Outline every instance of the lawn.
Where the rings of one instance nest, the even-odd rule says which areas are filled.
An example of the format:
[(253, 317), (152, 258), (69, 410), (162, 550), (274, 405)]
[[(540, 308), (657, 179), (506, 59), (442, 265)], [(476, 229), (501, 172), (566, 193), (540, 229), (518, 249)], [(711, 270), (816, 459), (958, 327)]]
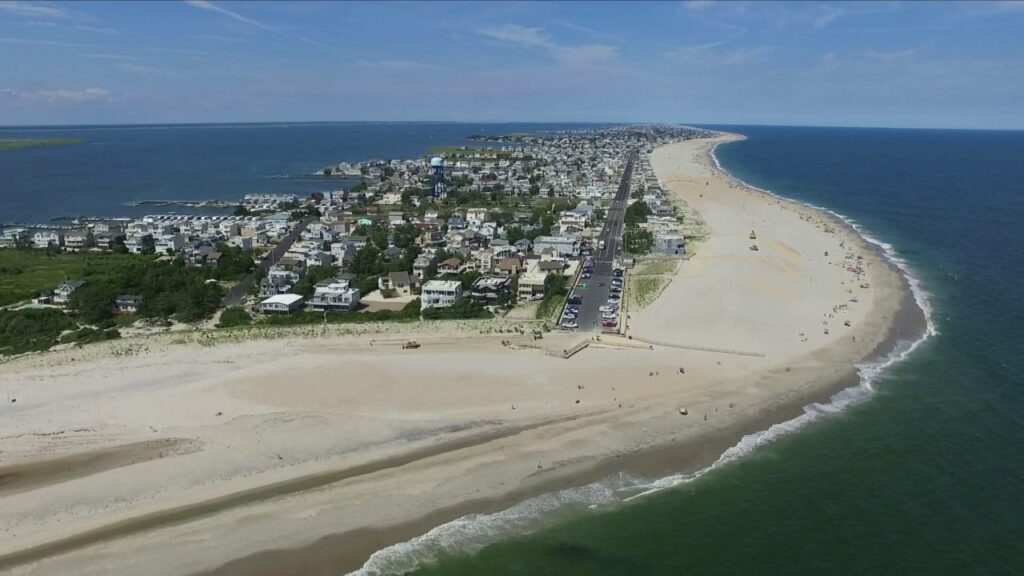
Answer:
[(69, 253), (36, 249), (0, 249), (0, 306), (17, 302), (37, 296), (40, 291), (53, 288), (64, 279), (94, 279), (106, 276), (121, 268), (125, 264), (142, 259), (152, 259), (152, 256), (142, 256), (126, 254), (100, 253)]

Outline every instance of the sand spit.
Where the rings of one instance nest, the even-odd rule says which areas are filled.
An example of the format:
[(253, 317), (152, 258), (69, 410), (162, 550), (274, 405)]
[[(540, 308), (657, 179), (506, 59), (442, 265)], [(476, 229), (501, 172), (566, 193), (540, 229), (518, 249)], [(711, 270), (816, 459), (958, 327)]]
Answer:
[[(905, 280), (849, 227), (821, 212), (745, 188), (715, 170), (708, 153), (714, 144), (737, 137), (725, 134), (715, 141), (691, 141), (660, 148), (652, 157), (662, 183), (703, 215), (712, 234), (695, 257), (681, 265), (660, 297), (630, 319), (630, 333), (651, 343), (605, 341), (564, 360), (535, 348), (532, 339), (516, 334), (434, 334), (417, 350), (402, 350), (396, 338), (369, 343), (380, 335), (327, 333), (216, 345), (174, 344), (138, 356), (95, 356), (70, 363), (34, 357), (2, 366), (0, 394), (17, 394), (18, 403), (0, 407), (0, 467), (45, 470), (45, 462), (174, 437), (195, 448), (43, 482), (44, 473), (18, 492), (0, 492), (0, 568), (19, 574), (336, 574), (359, 567), (374, 551), (467, 513), (499, 510), (530, 496), (594, 481), (624, 469), (645, 475), (705, 467), (742, 436), (789, 418), (855, 380), (857, 363), (890, 342), (908, 294)], [(553, 352), (571, 348), (581, 337), (552, 335), (540, 342)], [(724, 354), (710, 349), (741, 349), (757, 355)]]

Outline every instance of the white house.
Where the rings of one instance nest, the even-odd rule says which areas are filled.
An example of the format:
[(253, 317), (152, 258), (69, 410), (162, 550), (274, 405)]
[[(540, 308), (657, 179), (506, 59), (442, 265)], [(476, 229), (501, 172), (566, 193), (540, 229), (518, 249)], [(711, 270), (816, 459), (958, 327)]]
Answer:
[(303, 296), (296, 294), (279, 294), (268, 298), (259, 303), (258, 307), (259, 311), (265, 314), (290, 314), (301, 309), (303, 301)]
[(485, 208), (469, 208), (466, 213), (466, 221), (472, 223), (482, 223), (486, 221), (488, 216), (488, 210)]
[(32, 244), (34, 248), (38, 248), (59, 247), (63, 245), (64, 239), (64, 233), (60, 230), (42, 230), (35, 232), (32, 236)]
[(87, 229), (80, 229), (78, 230), (70, 231), (65, 236), (65, 241), (64, 246), (66, 251), (72, 251), (76, 252), (84, 249), (92, 242), (93, 236), (92, 232)]
[(328, 284), (316, 286), (312, 300), (308, 304), (309, 308), (316, 311), (335, 310), (343, 310), (350, 311), (358, 307), (361, 299), (360, 290), (351, 287), (347, 281), (335, 281)]
[(459, 281), (431, 280), (424, 284), (421, 293), (421, 311), (430, 308), (447, 308), (462, 300), (462, 283)]
[(154, 239), (154, 249), (157, 254), (170, 254), (180, 252), (184, 250), (185, 242), (184, 236), (177, 234), (170, 234), (168, 235), (162, 235)]
[(8, 248), (17, 246), (19, 242), (28, 238), (29, 238), (29, 231), (25, 228), (11, 228), (3, 230), (0, 234), (0, 247), (8, 247)]
[(580, 242), (578, 238), (574, 236), (542, 236), (535, 239), (533, 245), (533, 253), (540, 254), (546, 249), (550, 248), (558, 254), (562, 256), (578, 256), (580, 249)]

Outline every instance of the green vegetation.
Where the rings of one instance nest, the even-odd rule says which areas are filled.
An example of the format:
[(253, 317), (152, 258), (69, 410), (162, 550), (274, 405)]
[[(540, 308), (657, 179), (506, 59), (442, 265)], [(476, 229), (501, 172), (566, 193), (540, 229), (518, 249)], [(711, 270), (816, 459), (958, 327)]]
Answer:
[(16, 150), (26, 148), (49, 147), (76, 144), (84, 142), (83, 138), (63, 138), (41, 139), (0, 138), (0, 151)]
[(247, 326), (252, 323), (252, 319), (248, 312), (242, 307), (238, 306), (234, 306), (225, 309), (221, 314), (217, 326), (219, 328), (225, 328), (239, 326)]
[(424, 320), (443, 319), (487, 319), (494, 316), (489, 312), (479, 303), (464, 299), (449, 307), (445, 308), (428, 308), (421, 313)]
[(224, 281), (239, 281), (255, 269), (256, 265), (253, 251), (227, 245), (222, 243), (218, 245), (217, 249), (222, 255), (214, 272), (214, 277), (219, 280)]
[(633, 254), (646, 254), (650, 252), (654, 241), (653, 235), (650, 231), (642, 229), (637, 226), (628, 226), (623, 234), (623, 241), (626, 252)]
[(110, 328), (102, 329), (90, 327), (83, 327), (73, 332), (69, 332), (60, 337), (60, 344), (73, 343), (80, 345), (114, 339), (120, 338), (120, 332), (115, 328)]
[(641, 200), (635, 202), (628, 207), (624, 216), (624, 221), (626, 228), (623, 235), (623, 241), (626, 252), (637, 254), (644, 254), (649, 253), (653, 245), (653, 233), (640, 228), (639, 224), (647, 221), (650, 209), (646, 202)]
[(66, 253), (57, 249), (0, 249), (0, 306), (6, 305), (36, 297), (41, 291), (51, 289), (65, 279), (81, 279), (90, 280), (107, 276), (126, 265), (138, 261), (149, 262), (154, 259), (150, 256), (103, 253)]
[(63, 332), (77, 328), (77, 323), (62, 312), (54, 309), (23, 309), (15, 311), (0, 309), (0, 355), (10, 355), (45, 350), (58, 343), (58, 339)]
[(540, 320), (545, 320), (553, 317), (560, 307), (565, 298), (568, 294), (568, 278), (557, 274), (549, 274), (545, 280), (545, 294), (537, 310), (536, 318)]
[(631, 278), (630, 283), (629, 297), (631, 304), (631, 310), (637, 311), (645, 307), (656, 299), (667, 284), (667, 280), (660, 276), (640, 276)]

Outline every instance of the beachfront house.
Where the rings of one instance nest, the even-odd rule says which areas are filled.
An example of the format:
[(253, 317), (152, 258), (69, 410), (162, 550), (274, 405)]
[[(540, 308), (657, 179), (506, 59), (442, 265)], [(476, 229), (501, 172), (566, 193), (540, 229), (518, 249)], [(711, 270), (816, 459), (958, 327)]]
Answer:
[(378, 287), (384, 297), (402, 297), (412, 295), (413, 282), (408, 272), (401, 271), (399, 272), (390, 272), (387, 276), (383, 276), (378, 279)]
[(361, 297), (360, 291), (356, 288), (351, 287), (348, 281), (332, 280), (325, 284), (318, 283), (314, 290), (314, 295), (308, 305), (309, 309), (316, 311), (326, 311), (330, 310), (347, 311), (355, 310), (359, 306)]
[(303, 303), (303, 298), (300, 294), (280, 294), (272, 296), (260, 302), (257, 306), (259, 312), (270, 315), (275, 314), (290, 314), (300, 310)]
[(449, 307), (462, 300), (463, 293), (461, 281), (455, 280), (432, 280), (424, 283), (421, 294), (421, 311), (430, 308), (444, 308)]
[(487, 303), (492, 303), (509, 291), (511, 287), (512, 279), (506, 276), (484, 275), (477, 279), (473, 284), (471, 288), (470, 297), (475, 301)]
[(548, 274), (545, 272), (533, 271), (520, 274), (518, 281), (518, 289), (517, 296), (519, 300), (538, 300), (543, 298), (545, 293), (545, 281)]
[(53, 291), (52, 296), (52, 303), (61, 306), (65, 306), (69, 305), (73, 295), (76, 291), (86, 285), (88, 281), (82, 280), (65, 280), (59, 284)]
[(676, 234), (655, 234), (652, 249), (652, 253), (663, 255), (685, 255), (686, 253), (684, 236)]

